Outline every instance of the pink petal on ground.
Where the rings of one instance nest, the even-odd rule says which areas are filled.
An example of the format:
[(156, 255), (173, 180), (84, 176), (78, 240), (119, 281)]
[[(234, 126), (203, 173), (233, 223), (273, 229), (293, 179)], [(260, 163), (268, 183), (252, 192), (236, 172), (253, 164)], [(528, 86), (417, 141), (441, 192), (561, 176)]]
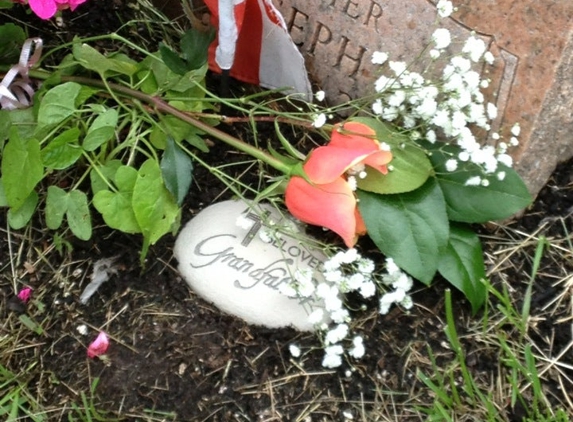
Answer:
[(21, 289), (17, 296), (23, 303), (27, 303), (30, 299), (32, 294), (32, 290), (30, 287), (26, 287), (22, 289)]
[(88, 357), (91, 358), (97, 357), (105, 354), (109, 346), (109, 341), (108, 337), (105, 332), (100, 332), (98, 336), (89, 346), (87, 350)]

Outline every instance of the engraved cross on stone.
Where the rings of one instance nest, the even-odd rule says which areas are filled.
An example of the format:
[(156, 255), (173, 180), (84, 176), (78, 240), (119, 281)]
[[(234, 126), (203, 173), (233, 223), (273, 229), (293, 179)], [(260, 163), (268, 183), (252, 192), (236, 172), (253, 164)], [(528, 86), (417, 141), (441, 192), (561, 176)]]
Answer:
[(257, 214), (250, 212), (246, 215), (246, 218), (255, 221), (253, 225), (242, 240), (241, 245), (247, 247), (251, 242), (258, 232), (263, 225), (262, 218), (266, 218), (270, 213), (269, 211), (265, 211), (262, 217)]

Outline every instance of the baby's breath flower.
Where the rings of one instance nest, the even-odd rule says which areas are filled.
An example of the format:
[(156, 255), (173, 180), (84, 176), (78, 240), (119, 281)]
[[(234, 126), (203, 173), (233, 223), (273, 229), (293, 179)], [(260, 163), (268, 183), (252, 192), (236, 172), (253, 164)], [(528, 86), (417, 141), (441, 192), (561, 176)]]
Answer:
[(470, 155), (467, 151), (463, 151), (458, 154), (458, 159), (463, 162), (465, 162), (469, 161), (470, 157)]
[(447, 48), (451, 42), (451, 36), (449, 30), (445, 28), (437, 28), (432, 35), (432, 39), (435, 44), (435, 48), (439, 50)]
[(360, 258), (360, 255), (356, 249), (357, 248), (350, 248), (342, 254), (340, 262), (343, 264), (349, 264), (354, 262)]
[(292, 344), (290, 345), (289, 346), (289, 351), (291, 355), (292, 356), (296, 358), (300, 357), (301, 353), (301, 351), (299, 347), (293, 344)]
[(511, 156), (507, 154), (500, 154), (497, 156), (497, 160), (501, 163), (508, 167), (512, 167), (513, 163), (513, 160)]
[(481, 39), (474, 36), (470, 36), (466, 41), (464, 46), (461, 52), (468, 54), (473, 62), (478, 62), (485, 52), (486, 48), (485, 42)]
[(349, 350), (349, 354), (353, 357), (357, 359), (358, 359), (364, 356), (365, 350), (363, 342), (363, 338), (360, 336), (356, 336), (353, 340), (353, 348)]
[(494, 63), (495, 59), (492, 53), (488, 51), (484, 54), (483, 58), (485, 62), (491, 65)]
[(330, 313), (330, 316), (333, 322), (339, 324), (347, 322), (350, 320), (349, 313), (346, 309), (340, 308)]
[(510, 140), (510, 145), (514, 147), (519, 145), (519, 140), (515, 137), (511, 137)]
[(323, 309), (319, 308), (313, 311), (308, 317), (308, 321), (312, 324), (318, 324), (322, 322), (324, 318), (324, 313)]
[(413, 286), (413, 282), (412, 278), (402, 271), (400, 269), (399, 274), (399, 275), (396, 280), (392, 284), (393, 287), (398, 290), (402, 290), (405, 292), (409, 291), (412, 287)]
[(333, 344), (338, 343), (344, 339), (347, 335), (349, 330), (347, 324), (338, 324), (335, 328), (328, 331), (325, 337), (325, 342), (328, 344)]
[(258, 231), (258, 235), (262, 242), (263, 241), (265, 243), (271, 243), (272, 241), (272, 233), (267, 229), (262, 229)]
[(324, 273), (324, 276), (327, 281), (332, 282), (337, 282), (341, 280), (342, 278), (342, 272), (338, 270), (333, 270), (335, 271), (329, 271)]
[(372, 56), (371, 60), (372, 64), (376, 64), (381, 65), (385, 63), (388, 59), (388, 54), (384, 52), (379, 51), (375, 51), (372, 55)]
[(342, 346), (338, 345), (332, 345), (325, 348), (325, 354), (322, 362), (322, 366), (328, 368), (332, 368), (339, 367), (342, 363), (341, 355), (343, 354), (343, 350)]
[(372, 109), (375, 114), (377, 115), (381, 115), (383, 112), (383, 108), (382, 101), (379, 99), (377, 99), (372, 105)]
[(326, 122), (326, 116), (323, 112), (319, 114), (313, 116), (313, 121), (312, 126), (316, 128), (319, 128), (323, 126)]
[(445, 165), (448, 172), (452, 172), (456, 170), (458, 165), (458, 161), (454, 159), (450, 159), (446, 161)]
[(498, 175), (496, 175), (499, 181), (503, 181), (505, 179), (506, 173), (505, 171), (501, 171), (496, 174)]
[(487, 106), (487, 113), (488, 117), (492, 120), (496, 118), (498, 113), (497, 108), (493, 103), (488, 103)]
[(479, 176), (474, 176), (465, 181), (467, 182), (463, 185), (468, 186), (479, 186), (481, 183), (481, 177)]
[(389, 65), (390, 69), (394, 72), (396, 76), (399, 76), (406, 70), (407, 66), (405, 62), (397, 61), (390, 61), (388, 65)]
[(242, 214), (237, 217), (236, 221), (236, 225), (242, 229), (244, 230), (248, 230), (252, 227), (254, 222), (253, 220), (248, 218), (243, 214)]
[(355, 177), (354, 176), (350, 176), (347, 178), (347, 182), (351, 190), (356, 191), (357, 187), (357, 181)]
[(314, 95), (317, 101), (321, 102), (322, 101), (325, 99), (325, 92), (322, 90), (318, 91), (314, 94)]
[(361, 259), (357, 261), (357, 269), (363, 274), (371, 274), (374, 270), (375, 266), (373, 261), (367, 258), (361, 258)]
[(438, 11), (439, 16), (443, 18), (448, 17), (451, 15), (454, 9), (452, 4), (451, 1), (447, 0), (439, 0), (436, 6)]
[(439, 50), (435, 49), (431, 49), (429, 53), (430, 57), (435, 60), (439, 58), (441, 54), (441, 52)]
[(363, 282), (359, 289), (360, 293), (362, 297), (367, 298), (371, 297), (375, 294), (376, 290), (376, 288), (375, 284), (371, 281)]
[(519, 123), (516, 123), (516, 125), (515, 123), (511, 129), (511, 134), (516, 137), (520, 136), (521, 128)]
[[(382, 74), (375, 82), (375, 90), (380, 93), (384, 91), (392, 84), (392, 80), (387, 77), (383, 75)], [(390, 62), (393, 63), (395, 62)]]
[(426, 135), (426, 140), (428, 140), (431, 144), (435, 143), (437, 138), (436, 135), (435, 131), (430, 129), (430, 130), (427, 131), (425, 137)]
[(401, 300), (400, 304), (403, 308), (408, 310), (412, 308), (413, 306), (413, 301), (411, 297), (412, 296), (406, 295), (402, 301)]

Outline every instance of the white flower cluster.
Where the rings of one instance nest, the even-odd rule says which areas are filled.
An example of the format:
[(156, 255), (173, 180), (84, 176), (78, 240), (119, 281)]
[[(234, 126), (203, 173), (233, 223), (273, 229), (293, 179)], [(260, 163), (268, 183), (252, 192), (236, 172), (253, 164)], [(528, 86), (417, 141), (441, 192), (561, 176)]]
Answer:
[[(309, 321), (315, 325), (321, 334), (324, 346), (323, 366), (327, 368), (334, 368), (341, 365), (345, 354), (356, 359), (360, 358), (366, 353), (362, 336), (352, 334), (350, 329), (351, 317), (345, 303), (345, 297), (348, 293), (355, 292), (359, 297), (366, 299), (373, 297), (377, 291), (377, 284), (374, 277), (375, 264), (370, 260), (361, 256), (356, 249), (352, 248), (346, 251), (340, 251), (324, 263), (323, 270), (324, 281), (315, 286), (311, 271), (305, 271), (297, 270), (294, 275), (294, 281), (288, 286), (281, 285), (280, 292), (290, 297), (305, 298), (313, 297), (320, 299), (324, 304), (324, 308), (317, 308), (309, 316)], [(412, 281), (408, 276), (406, 279), (398, 278), (391, 283), (386, 283), (398, 290), (398, 285), (405, 287), (406, 280)], [(295, 357), (300, 356), (300, 349), (296, 346), (291, 345), (290, 352)], [(398, 274), (394, 271), (383, 276), (383, 280), (389, 276)], [(402, 298), (402, 305), (408, 307), (407, 299)], [(351, 346), (345, 347), (350, 342)]]
[(413, 286), (413, 282), (412, 278), (402, 271), (394, 262), (392, 258), (386, 258), (386, 274), (382, 276), (382, 281), (387, 285), (393, 287), (394, 290), (383, 295), (380, 300), (380, 306), (379, 310), (381, 314), (387, 314), (390, 308), (393, 303), (399, 303), (404, 309), (409, 309), (413, 306), (413, 302), (411, 296), (407, 294)]
[[(498, 172), (498, 162), (508, 166), (512, 166), (512, 159), (507, 153), (508, 145), (500, 141), (497, 148), (492, 146), (480, 146), (470, 128), (475, 127), (490, 131), (490, 122), (497, 117), (497, 107), (491, 103), (486, 103), (481, 88), (487, 88), (489, 81), (481, 79), (480, 74), (472, 69), (473, 64), (483, 61), (491, 65), (494, 59), (483, 40), (472, 34), (465, 42), (459, 55), (452, 56), (443, 69), (439, 83), (427, 80), (419, 73), (408, 70), (406, 63), (402, 62), (388, 61), (388, 53), (377, 51), (372, 54), (372, 62), (376, 64), (387, 63), (393, 76), (381, 75), (375, 83), (375, 89), (379, 96), (372, 105), (373, 112), (384, 120), (397, 123), (419, 136), (418, 130), (423, 129), (425, 139), (432, 143), (436, 141), (438, 133), (454, 141), (463, 151), (447, 164), (447, 171), (454, 171), (458, 168), (457, 161), (465, 162), (469, 161), (479, 165), (486, 176), (495, 174), (500, 181), (506, 176), (503, 171)], [(434, 31), (432, 38), (433, 47), (429, 53), (432, 60), (436, 60), (451, 43), (451, 35), (446, 28), (439, 28)], [(453, 9), (451, 2), (440, 0), (437, 5), (439, 15), (443, 17), (452, 13)], [(518, 145), (519, 126), (514, 126), (509, 146)], [(500, 134), (494, 133), (491, 138), (498, 140)], [(484, 184), (487, 180), (480, 177), (479, 184)]]

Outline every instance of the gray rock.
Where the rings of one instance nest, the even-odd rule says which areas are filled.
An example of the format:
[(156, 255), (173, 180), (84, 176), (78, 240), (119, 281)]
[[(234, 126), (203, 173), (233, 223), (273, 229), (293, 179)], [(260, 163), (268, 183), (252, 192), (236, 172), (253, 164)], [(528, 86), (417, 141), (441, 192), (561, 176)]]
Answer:
[(321, 305), (313, 300), (300, 301), (286, 296), (279, 291), (282, 285), (290, 282), (297, 270), (312, 270), (316, 282), (324, 282), (320, 269), (327, 258), (321, 251), (307, 247), (313, 241), (302, 232), (298, 226), (289, 219), (284, 217), (274, 208), (267, 204), (250, 207), (247, 203), (239, 201), (225, 201), (210, 206), (199, 213), (183, 228), (176, 241), (174, 253), (179, 263), (179, 270), (190, 287), (203, 298), (213, 303), (223, 311), (241, 318), (249, 323), (273, 328), (291, 326), (304, 331), (313, 330), (313, 325), (308, 320), (309, 313)]

